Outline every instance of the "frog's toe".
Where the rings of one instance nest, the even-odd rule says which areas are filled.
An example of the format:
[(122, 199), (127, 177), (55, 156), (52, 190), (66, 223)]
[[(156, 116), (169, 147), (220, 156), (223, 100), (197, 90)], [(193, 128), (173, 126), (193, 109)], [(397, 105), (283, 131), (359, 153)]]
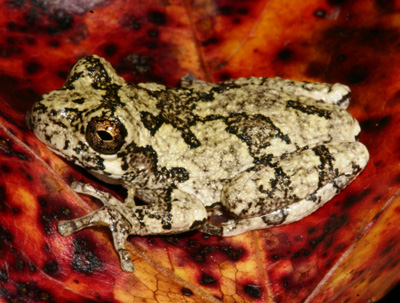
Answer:
[(119, 256), (122, 270), (123, 270), (126, 272), (133, 272), (135, 271), (135, 267), (132, 261), (131, 256), (131, 255), (128, 250), (127, 250), (123, 248), (117, 251)]
[(66, 236), (65, 237), (70, 235), (79, 229), (73, 221), (73, 220), (69, 221), (60, 221), (58, 224), (58, 231), (62, 236)]
[(207, 234), (217, 236), (223, 236), (223, 228), (219, 226), (217, 226), (209, 222), (205, 222), (199, 229), (199, 231), (200, 231)]

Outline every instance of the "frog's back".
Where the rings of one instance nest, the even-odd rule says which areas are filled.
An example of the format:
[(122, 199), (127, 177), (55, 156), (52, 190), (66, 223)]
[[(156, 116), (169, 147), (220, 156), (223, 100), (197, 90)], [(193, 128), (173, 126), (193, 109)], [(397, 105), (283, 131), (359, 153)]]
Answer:
[(264, 162), (273, 163), (279, 161), (280, 156), (321, 143), (335, 141), (354, 141), (360, 129), (356, 120), (343, 109), (336, 105), (314, 99), (309, 97), (272, 89), (262, 85), (263, 78), (252, 78), (243, 83), (229, 82), (214, 84), (202, 82), (202, 85), (177, 89), (171, 89), (161, 98), (157, 107), (160, 111), (157, 117), (153, 117), (153, 121), (158, 121), (157, 129), (153, 128), (152, 145), (156, 152), (159, 166), (169, 169), (180, 167), (185, 168), (188, 178), (178, 186), (184, 190), (195, 194), (207, 204), (218, 201), (220, 191), (224, 183), (241, 172), (252, 167), (257, 163)]

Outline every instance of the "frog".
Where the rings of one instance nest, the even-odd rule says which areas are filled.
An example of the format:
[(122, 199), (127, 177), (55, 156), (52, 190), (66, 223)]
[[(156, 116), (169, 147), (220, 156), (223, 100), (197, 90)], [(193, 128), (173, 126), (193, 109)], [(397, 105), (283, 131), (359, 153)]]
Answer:
[(82, 57), (73, 65), (63, 86), (42, 96), (33, 106), (27, 116), (27, 123), (38, 139), (52, 151), (84, 169), (106, 183), (122, 185), (127, 193), (124, 201), (87, 183), (73, 180), (71, 187), (77, 193), (92, 196), (104, 205), (82, 217), (58, 222), (58, 232), (65, 237), (86, 228), (100, 226), (109, 227), (122, 270), (132, 273), (135, 269), (131, 255), (126, 246), (128, 236), (168, 235), (196, 231), (215, 236), (229, 237), (256, 230), (274, 227), (299, 221), (317, 210), (339, 193), (360, 174), (367, 164), (369, 157), (367, 147), (358, 140), (361, 129), (357, 120), (346, 110), (350, 102), (350, 87), (339, 83), (332, 84), (284, 79), (277, 77), (254, 77), (233, 79), (215, 83), (200, 80), (190, 74), (182, 78), (176, 88), (154, 83), (129, 83), (119, 76), (110, 63), (97, 55)]

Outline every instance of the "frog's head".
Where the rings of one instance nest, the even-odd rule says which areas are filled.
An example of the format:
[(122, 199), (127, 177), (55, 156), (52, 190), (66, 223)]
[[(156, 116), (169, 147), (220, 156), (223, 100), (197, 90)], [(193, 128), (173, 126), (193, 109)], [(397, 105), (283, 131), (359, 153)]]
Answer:
[(73, 162), (88, 169), (93, 172), (112, 176), (118, 176), (122, 174), (121, 165), (123, 151), (121, 148), (129, 142), (135, 142), (136, 135), (134, 127), (124, 127), (140, 120), (139, 114), (131, 107), (127, 109), (126, 103), (131, 102), (134, 97), (120, 91), (130, 87), (129, 92), (133, 94), (132, 85), (128, 84), (120, 77), (116, 73), (110, 64), (103, 59), (96, 56), (90, 56), (80, 60), (73, 66), (65, 83), (61, 88), (44, 95), (36, 102), (31, 111), (27, 116), (28, 125), (34, 131), (35, 135), (53, 151)]

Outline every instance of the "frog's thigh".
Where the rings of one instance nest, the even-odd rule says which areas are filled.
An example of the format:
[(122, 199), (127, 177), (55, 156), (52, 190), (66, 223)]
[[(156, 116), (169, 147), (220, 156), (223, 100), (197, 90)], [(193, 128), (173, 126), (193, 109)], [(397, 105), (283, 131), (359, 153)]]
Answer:
[(225, 209), (232, 213), (237, 218), (224, 224), (220, 233), (225, 236), (230, 236), (251, 230), (291, 223), (299, 220), (310, 214), (327, 202), (356, 177), (365, 166), (368, 160), (368, 152), (364, 145), (358, 142), (336, 142), (320, 145), (293, 153), (281, 159), (275, 164), (271, 165), (265, 164), (259, 164), (235, 177), (224, 187), (221, 197), (221, 201)]

